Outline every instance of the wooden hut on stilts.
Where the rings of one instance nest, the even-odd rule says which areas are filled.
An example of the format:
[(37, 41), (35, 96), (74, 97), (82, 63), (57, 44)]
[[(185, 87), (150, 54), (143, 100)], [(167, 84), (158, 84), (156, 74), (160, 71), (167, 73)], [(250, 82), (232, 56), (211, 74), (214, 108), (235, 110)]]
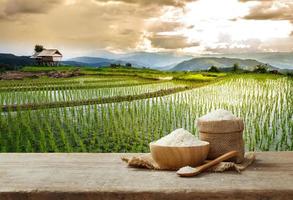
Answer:
[(55, 49), (44, 49), (40, 52), (36, 52), (31, 58), (35, 59), (38, 65), (47, 66), (59, 66), (62, 59), (62, 55), (59, 50)]

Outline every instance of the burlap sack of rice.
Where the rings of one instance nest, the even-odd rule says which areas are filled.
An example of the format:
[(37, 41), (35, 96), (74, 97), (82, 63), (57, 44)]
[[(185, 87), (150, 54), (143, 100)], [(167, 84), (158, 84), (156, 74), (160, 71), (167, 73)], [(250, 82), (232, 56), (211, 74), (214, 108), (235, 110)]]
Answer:
[(210, 148), (208, 156), (208, 159), (214, 159), (230, 151), (235, 150), (239, 152), (238, 156), (229, 160), (233, 162), (240, 163), (244, 160), (244, 151), (245, 153), (244, 147), (243, 134), (244, 126), (243, 119), (237, 118), (230, 120), (223, 120), (209, 121), (211, 120), (206, 121), (200, 118), (197, 122), (197, 127), (198, 125), (200, 139), (206, 141), (210, 143)]

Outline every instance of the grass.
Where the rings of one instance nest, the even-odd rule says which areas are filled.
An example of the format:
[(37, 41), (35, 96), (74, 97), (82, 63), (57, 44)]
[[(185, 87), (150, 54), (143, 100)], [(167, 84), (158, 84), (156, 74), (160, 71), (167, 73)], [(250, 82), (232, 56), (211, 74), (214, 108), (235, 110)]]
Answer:
[(207, 81), (213, 80), (218, 77), (212, 76), (206, 76), (202, 74), (191, 74), (189, 75), (188, 75), (177, 77), (177, 79), (182, 80), (192, 80)]
[(132, 76), (147, 79), (157, 80), (168, 79), (184, 80), (193, 81), (207, 81), (212, 80), (218, 77), (223, 77), (227, 75), (226, 73), (199, 72), (175, 72), (161, 71), (152, 69), (142, 68), (135, 68), (117, 67), (113, 68), (109, 67), (101, 67), (97, 68), (89, 67), (79, 67), (81, 68), (73, 67), (39, 67), (29, 66), (22, 68), (22, 71), (27, 72), (48, 72), (52, 71), (69, 72), (79, 69), (80, 73), (87, 75), (92, 75), (109, 76), (113, 77), (114, 76), (128, 76), (126, 77)]
[(73, 71), (79, 69), (78, 67), (63, 66), (53, 67), (41, 67), (31, 66), (27, 66), (23, 68), (19, 71), (28, 72), (41, 72), (58, 71)]

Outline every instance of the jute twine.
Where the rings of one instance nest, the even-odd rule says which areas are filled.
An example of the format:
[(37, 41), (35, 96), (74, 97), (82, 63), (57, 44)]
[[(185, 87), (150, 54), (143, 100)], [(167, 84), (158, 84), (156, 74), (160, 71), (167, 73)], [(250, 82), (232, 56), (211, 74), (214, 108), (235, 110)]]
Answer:
[(239, 118), (235, 120), (213, 121), (203, 121), (199, 120), (197, 124), (199, 129), (199, 133), (200, 139), (206, 141), (210, 143), (210, 148), (208, 156), (208, 159), (214, 159), (230, 151), (234, 150), (239, 152), (238, 156), (229, 160), (237, 163), (241, 163), (244, 158), (244, 142), (242, 137), (244, 128), (243, 120)]

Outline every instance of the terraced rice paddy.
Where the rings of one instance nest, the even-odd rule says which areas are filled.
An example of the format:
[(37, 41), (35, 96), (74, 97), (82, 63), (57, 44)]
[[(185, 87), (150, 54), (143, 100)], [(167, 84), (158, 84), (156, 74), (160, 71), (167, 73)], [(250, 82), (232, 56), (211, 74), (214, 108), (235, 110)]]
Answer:
[[(23, 81), (0, 81), (0, 101), (2, 106), (11, 105), (20, 106), (15, 110), (7, 110), (0, 115), (0, 151), (5, 152), (147, 152), (149, 142), (159, 138), (176, 128), (183, 127), (197, 135), (197, 130), (195, 122), (198, 117), (216, 108), (228, 109), (245, 120), (246, 128), (244, 134), (247, 150), (293, 150), (293, 79), (284, 76), (270, 77), (266, 75), (235, 75), (219, 81), (206, 84), (174, 81), (157, 81), (127, 77), (120, 77), (110, 78), (105, 76), (59, 79), (51, 79)], [(78, 102), (77, 106), (59, 106), (55, 108), (40, 107), (39, 109), (22, 109), (21, 105), (27, 104), (50, 105), (57, 102)], [(104, 99), (109, 97), (116, 100), (101, 104), (94, 101), (85, 105), (81, 102), (93, 99)]]
[[(28, 90), (30, 89), (20, 90), (18, 89), (14, 92), (9, 92), (7, 91), (0, 93), (1, 105), (21, 104), (38, 103), (44, 103), (65, 101), (84, 100), (117, 96), (135, 95), (152, 92), (160, 90), (164, 90), (176, 87), (182, 87), (186, 85), (182, 84), (176, 84), (172, 82), (142, 82), (139, 84), (133, 81), (133, 86), (120, 87), (118, 84), (117, 87), (112, 87), (112, 85), (95, 85), (97, 87), (95, 88), (90, 87), (81, 89), (72, 87), (65, 90), (56, 88), (40, 90)], [(123, 85), (125, 83), (119, 83)], [(105, 88), (104, 86), (109, 86)]]

